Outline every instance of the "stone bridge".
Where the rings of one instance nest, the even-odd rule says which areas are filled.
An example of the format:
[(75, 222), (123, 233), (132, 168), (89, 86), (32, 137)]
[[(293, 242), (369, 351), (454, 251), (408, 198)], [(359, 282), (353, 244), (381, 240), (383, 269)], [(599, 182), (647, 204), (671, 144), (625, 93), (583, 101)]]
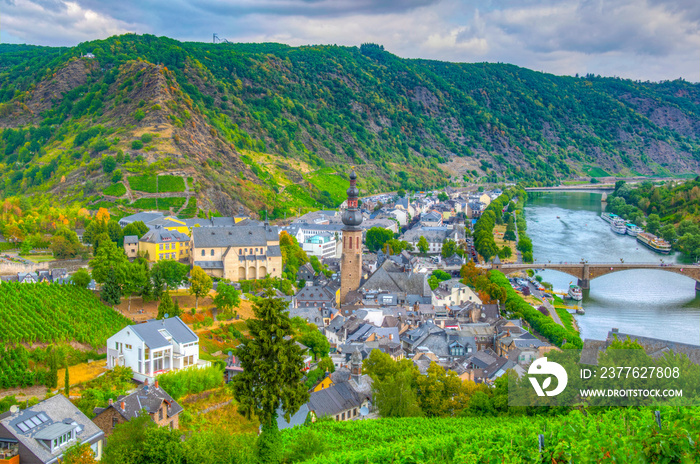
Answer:
[(566, 186), (544, 187), (531, 187), (525, 188), (525, 192), (573, 192), (596, 193), (604, 193), (606, 194), (614, 192), (614, 185), (584, 185), (582, 186)]
[(598, 277), (615, 272), (636, 269), (652, 269), (665, 271), (683, 275), (696, 280), (695, 289), (700, 292), (700, 266), (696, 265), (670, 264), (661, 263), (657, 264), (653, 263), (629, 263), (619, 262), (617, 263), (546, 263), (524, 264), (492, 264), (490, 269), (495, 269), (500, 271), (507, 275), (514, 272), (523, 271), (530, 269), (546, 269), (559, 271), (570, 275), (578, 279), (578, 285), (583, 289), (590, 289), (590, 281)]

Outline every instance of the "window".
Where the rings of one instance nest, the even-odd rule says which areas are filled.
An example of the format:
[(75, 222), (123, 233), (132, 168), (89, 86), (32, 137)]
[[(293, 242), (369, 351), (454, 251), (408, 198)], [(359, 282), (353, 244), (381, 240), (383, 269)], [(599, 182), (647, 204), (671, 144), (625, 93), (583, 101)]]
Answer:
[(118, 423), (118, 419), (116, 416), (112, 418), (112, 428), (116, 427), (116, 426)]
[(345, 420), (345, 412), (343, 412), (341, 416), (341, 419), (344, 420)]
[(239, 255), (242, 255), (242, 251), (243, 253), (242, 249), (239, 249)]
[(147, 347), (145, 347), (144, 355), (144, 359), (147, 360), (151, 359), (150, 358), (150, 349)]
[(357, 237), (356, 238), (356, 248), (359, 249), (360, 249), (360, 240), (359, 236)]
[(214, 249), (211, 249), (210, 254), (212, 256), (214, 256)]
[(357, 408), (354, 408), (353, 411), (353, 417), (357, 416)]
[(205, 256), (205, 251), (204, 248), (201, 252), (201, 256)]
[(160, 244), (159, 245), (159, 250), (163, 250), (164, 249), (163, 247), (163, 243), (162, 243)]
[(352, 249), (353, 248), (353, 244), (352, 237), (349, 237), (349, 249)]
[(132, 345), (130, 344), (126, 344), (125, 346), (127, 350), (132, 350)]
[(339, 419), (339, 415), (336, 415), (336, 421), (337, 421), (341, 420)]
[(162, 406), (159, 410), (159, 420), (163, 420), (163, 409)]

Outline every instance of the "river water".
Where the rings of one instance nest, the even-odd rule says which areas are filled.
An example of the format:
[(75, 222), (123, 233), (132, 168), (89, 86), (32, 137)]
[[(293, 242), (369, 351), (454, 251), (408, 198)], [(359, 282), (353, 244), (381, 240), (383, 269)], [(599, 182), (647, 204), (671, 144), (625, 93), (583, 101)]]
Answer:
[[(611, 328), (618, 328), (620, 332), (700, 345), (700, 293), (696, 294), (694, 279), (662, 270), (628, 270), (605, 275), (592, 280), (590, 290), (585, 290), (582, 305), (587, 314), (576, 317), (582, 338), (604, 340)], [(536, 262), (580, 262), (583, 258), (589, 262), (619, 263), (621, 258), (626, 263), (641, 262), (664, 263), (679, 262), (677, 254), (665, 255), (657, 254), (638, 243), (634, 237), (617, 235), (610, 230), (609, 225), (599, 217), (604, 208), (600, 194), (558, 192), (554, 193), (531, 194), (525, 207), (528, 233), (533, 243), (533, 255)], [(570, 282), (577, 280), (568, 274), (547, 270), (538, 272), (544, 280), (553, 284), (555, 291), (566, 292)]]

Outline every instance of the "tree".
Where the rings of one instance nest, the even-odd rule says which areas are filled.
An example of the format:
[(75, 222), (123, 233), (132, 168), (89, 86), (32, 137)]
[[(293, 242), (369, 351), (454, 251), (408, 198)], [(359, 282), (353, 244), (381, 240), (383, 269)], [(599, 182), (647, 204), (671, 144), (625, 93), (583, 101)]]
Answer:
[(91, 278), (89, 271), (83, 268), (79, 268), (76, 272), (72, 274), (71, 279), (72, 284), (82, 288), (87, 288), (87, 287), (92, 279)]
[(68, 365), (66, 362), (65, 366), (64, 387), (64, 395), (68, 398), (70, 398), (70, 385), (69, 372)]
[(53, 345), (49, 346), (47, 354), (48, 361), (49, 371), (46, 377), (45, 382), (46, 386), (51, 389), (56, 388), (58, 384), (58, 353)]
[(102, 162), (101, 162), (103, 170), (106, 173), (110, 173), (114, 171), (117, 165), (117, 163), (114, 157), (110, 156), (106, 156), (102, 158)]
[(174, 307), (173, 302), (170, 295), (168, 291), (166, 291), (161, 299), (160, 304), (159, 302), (158, 308), (157, 319), (164, 319), (168, 314), (168, 317), (173, 317), (172, 312)]
[(151, 419), (147, 412), (142, 410), (140, 415), (116, 426), (112, 434), (109, 438), (109, 446), (105, 447), (105, 453), (101, 462), (105, 464), (177, 464), (186, 462), (183, 443), (180, 438), (181, 432), (177, 430), (172, 430), (167, 427), (158, 427)]
[(404, 189), (400, 189), (397, 191), (397, 195), (401, 198), (404, 198), (406, 195), (406, 191)]
[(672, 224), (667, 224), (660, 228), (659, 233), (662, 238), (667, 241), (671, 243), (675, 242), (677, 238), (676, 227)]
[(150, 230), (143, 221), (136, 221), (129, 224), (123, 229), (123, 235), (126, 236), (130, 235), (134, 235), (140, 238)]
[(174, 299), (173, 300), (173, 306), (172, 310), (171, 317), (179, 317), (182, 315), (182, 311), (180, 307), (179, 302), (177, 298), (176, 298)]
[(231, 285), (229, 280), (225, 279), (219, 282), (217, 288), (217, 293), (213, 300), (214, 303), (223, 315), (230, 315), (234, 307), (238, 307), (241, 301), (239, 292)]
[(89, 442), (78, 442), (70, 447), (64, 452), (62, 457), (58, 461), (59, 464), (97, 464), (98, 461), (95, 460), (95, 454)]
[(319, 361), (317, 365), (317, 369), (319, 369), (325, 372), (328, 372), (333, 373), (335, 370), (335, 366), (332, 359), (330, 357), (326, 356), (327, 357), (324, 357)]
[(467, 404), (461, 404), (455, 399), (459, 398), (463, 388), (462, 382), (454, 371), (446, 372), (444, 368), (440, 366), (435, 362), (431, 362), (426, 375), (421, 375), (417, 376), (416, 380), (418, 395), (418, 401), (422, 411), (429, 417), (437, 417), (451, 415), (460, 410), (465, 408)]
[(78, 238), (75, 232), (65, 227), (61, 227), (53, 236), (51, 244), (51, 249), (55, 257), (60, 259), (73, 258), (83, 251), (83, 247)]
[(372, 387), (375, 402), (382, 417), (405, 417), (422, 415), (416, 396), (416, 379), (420, 374), (418, 368), (409, 360), (394, 361), (389, 355), (378, 350), (373, 350), (363, 364), (363, 372), (372, 378)]
[(375, 252), (381, 248), (382, 248), (385, 243), (393, 238), (393, 232), (387, 229), (379, 227), (372, 227), (367, 231), (366, 236), (366, 245), (370, 252)]
[(457, 246), (456, 242), (452, 240), (446, 239), (443, 243), (441, 254), (444, 258), (448, 258), (454, 255), (458, 252), (459, 248)]
[(429, 248), (429, 245), (426, 238), (422, 235), (417, 243), (417, 247), (420, 253), (425, 254), (426, 254)]
[(308, 347), (314, 356), (315, 359), (319, 359), (328, 356), (330, 349), (330, 343), (324, 334), (320, 332), (314, 324), (309, 324), (308, 327), (299, 339), (300, 343)]
[(646, 231), (652, 234), (657, 235), (660, 228), (660, 218), (658, 214), (651, 214), (647, 217), (646, 226)]
[(128, 260), (123, 250), (118, 248), (114, 242), (107, 240), (101, 244), (94, 259), (90, 263), (92, 269), (92, 275), (95, 281), (103, 284), (102, 293), (102, 298), (106, 301), (112, 304), (118, 304), (120, 300), (122, 292), (122, 287), (125, 283), (126, 279)]
[(195, 295), (196, 298), (195, 303), (195, 310), (198, 306), (198, 299), (207, 295), (213, 286), (212, 279), (198, 266), (193, 266), (191, 273), (190, 284), (190, 293)]
[(167, 259), (156, 262), (151, 269), (150, 273), (154, 283), (154, 288), (158, 284), (162, 290), (162, 286), (165, 286), (170, 290), (175, 290), (184, 283), (187, 282), (187, 274), (189, 270), (188, 265), (180, 263), (174, 260)]
[(109, 269), (107, 272), (107, 276), (101, 288), (100, 293), (102, 300), (111, 305), (116, 305), (121, 302), (122, 290), (121, 286), (118, 280), (117, 274), (114, 269)]
[(146, 295), (150, 294), (150, 283), (148, 267), (143, 265), (140, 261), (135, 261), (127, 265), (127, 274), (123, 288), (123, 292), (129, 296), (128, 309), (130, 311), (131, 298), (133, 293), (139, 293), (142, 297)]
[(292, 337), (293, 331), (285, 300), (268, 297), (260, 300), (252, 306), (255, 317), (247, 321), (250, 336), (236, 350), (243, 372), (234, 377), (231, 384), (235, 398), (238, 402), (240, 412), (249, 418), (253, 413), (260, 419), (264, 433), (266, 427), (276, 429), (276, 411), (280, 406), (287, 420), (308, 400), (309, 394), (302, 382), (303, 352)]
[(449, 197), (445, 192), (440, 192), (438, 195), (438, 200), (440, 200), (442, 202), (446, 201), (450, 198)]

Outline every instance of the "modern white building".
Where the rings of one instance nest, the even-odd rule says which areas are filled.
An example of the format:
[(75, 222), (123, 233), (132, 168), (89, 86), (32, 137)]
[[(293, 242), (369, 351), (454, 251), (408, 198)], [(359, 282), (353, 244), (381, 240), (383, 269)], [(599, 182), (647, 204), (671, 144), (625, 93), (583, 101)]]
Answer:
[(338, 258), (338, 245), (340, 242), (335, 239), (335, 235), (330, 233), (322, 233), (308, 238), (303, 242), (302, 247), (307, 254), (316, 256), (321, 259), (330, 258)]
[(151, 320), (145, 323), (125, 327), (107, 340), (107, 367), (111, 369), (117, 366), (128, 366), (134, 371), (134, 379), (142, 382), (146, 380), (153, 381), (157, 375), (173, 370), (177, 370), (194, 366), (205, 367), (211, 363), (199, 359), (199, 337), (178, 317), (159, 320)]

